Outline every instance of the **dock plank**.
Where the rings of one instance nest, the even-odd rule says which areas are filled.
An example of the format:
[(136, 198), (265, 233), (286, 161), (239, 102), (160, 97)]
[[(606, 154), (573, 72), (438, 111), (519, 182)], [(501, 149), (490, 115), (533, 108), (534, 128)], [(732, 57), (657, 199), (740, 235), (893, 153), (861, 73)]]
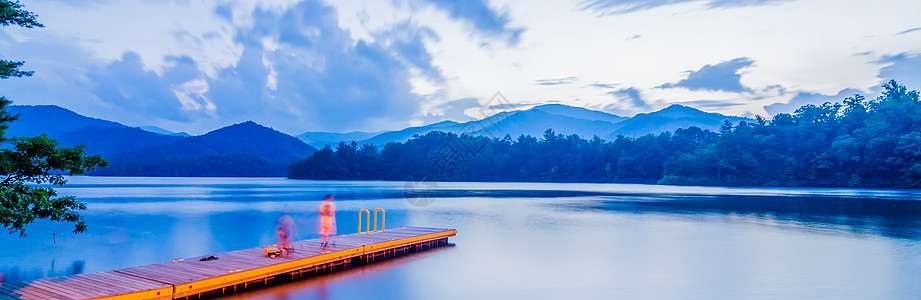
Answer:
[(87, 298), (87, 296), (81, 296), (81, 294), (88, 293), (93, 293), (97, 291), (97, 289), (93, 288), (83, 292), (74, 289), (64, 284), (49, 283), (41, 280), (37, 280), (27, 284), (16, 291), (17, 294), (21, 294), (23, 299), (39, 299), (49, 297), (45, 299), (78, 299)]
[(456, 234), (455, 229), (412, 227), (398, 227), (376, 232), (341, 235), (335, 237), (336, 244), (322, 249), (319, 238), (292, 242), (293, 253), (272, 259), (266, 256), (261, 247), (211, 254), (219, 259), (207, 261), (198, 261), (202, 256), (180, 260), (126, 268), (110, 271), (41, 279), (25, 282), (0, 284), (0, 300), (13, 299), (107, 299), (162, 299), (179, 298), (232, 286), (238, 284), (330, 263), (382, 252), (387, 250), (450, 237)]
[(0, 299), (83, 299), (109, 297), (114, 295), (127, 294), (135, 292), (153, 291), (154, 296), (159, 288), (162, 296), (169, 296), (172, 286), (153, 282), (109, 271), (41, 279), (4, 285), (0, 289)]

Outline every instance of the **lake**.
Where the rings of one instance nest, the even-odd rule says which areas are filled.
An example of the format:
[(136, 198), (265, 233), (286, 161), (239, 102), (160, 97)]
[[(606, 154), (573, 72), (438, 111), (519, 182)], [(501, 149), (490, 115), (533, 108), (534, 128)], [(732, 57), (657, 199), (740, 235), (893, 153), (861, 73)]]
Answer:
[(385, 208), (388, 227), (413, 226), (456, 228), (459, 234), (450, 240), (452, 245), (324, 276), (235, 295), (231, 299), (358, 299), (502, 298), (749, 299), (921, 299), (921, 190), (895, 190), (687, 187), (621, 184), (503, 183), (324, 181), (291, 180), (279, 178), (159, 178), (75, 177), (59, 193), (76, 196), (89, 204), (85, 214), (88, 232), (74, 235), (72, 225), (40, 221), (26, 231), (28, 236), (0, 235), (0, 270), (5, 282), (116, 269), (266, 245), (275, 242), (273, 230), (279, 217), (286, 211), (294, 218), (299, 239), (318, 237), (317, 207), (327, 193), (336, 195), (338, 232), (344, 234), (357, 232), (358, 209)]

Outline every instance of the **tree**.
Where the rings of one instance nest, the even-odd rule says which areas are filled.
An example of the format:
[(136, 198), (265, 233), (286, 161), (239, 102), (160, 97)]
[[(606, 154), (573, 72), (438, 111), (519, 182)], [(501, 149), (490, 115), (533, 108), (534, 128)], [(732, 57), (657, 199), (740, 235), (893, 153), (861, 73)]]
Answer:
[[(355, 154), (357, 144), (341, 143), (335, 152), (327, 147), (295, 165), (288, 175), (294, 178), (325, 179), (375, 179), (402, 180), (413, 173), (439, 174), (445, 172), (434, 167), (434, 163), (453, 168), (450, 180), (489, 181), (524, 181), (648, 183), (701, 185), (921, 188), (921, 94), (891, 81), (884, 85), (884, 94), (871, 102), (860, 95), (846, 98), (843, 102), (801, 106), (794, 114), (781, 113), (770, 118), (756, 117), (754, 122), (722, 122), (719, 133), (694, 127), (634, 138), (619, 136), (608, 142), (597, 137), (587, 140), (575, 135), (564, 136), (548, 128), (540, 138), (522, 134), (516, 141), (507, 136), (500, 139), (440, 132), (418, 135), (407, 141), (386, 144), (380, 152), (373, 145), (365, 145)], [(475, 154), (464, 153), (464, 145), (479, 145)], [(357, 155), (358, 173), (352, 166)]]
[[(60, 143), (44, 134), (36, 137), (17, 137), (11, 139), (5, 136), (5, 129), (9, 128), (9, 123), (16, 120), (18, 116), (10, 114), (7, 110), (12, 101), (0, 95), (0, 143), (11, 142), (12, 146), (3, 145), (0, 156), (0, 224), (11, 233), (18, 232), (21, 236), (25, 236), (25, 229), (36, 220), (45, 219), (52, 221), (70, 222), (75, 224), (74, 232), (82, 232), (86, 230), (86, 225), (79, 211), (87, 208), (85, 204), (76, 200), (73, 196), (59, 197), (53, 187), (44, 187), (35, 185), (49, 184), (53, 186), (63, 186), (66, 182), (63, 174), (75, 175), (83, 174), (96, 167), (101, 167), (107, 164), (101, 157), (84, 155), (85, 145), (78, 145), (74, 147), (61, 147)], [(0, 22), (3, 26), (18, 25), (26, 28), (43, 27), (36, 19), (37, 15), (23, 9), (19, 1), (0, 0)], [(0, 79), (7, 79), (13, 77), (30, 77), (34, 72), (20, 70), (24, 61), (10, 61), (0, 59)]]
[(34, 13), (24, 10), (18, 1), (14, 2), (7, 0), (0, 0), (0, 25), (6, 26), (12, 24), (21, 26), (26, 28), (41, 27), (45, 27), (36, 20), (37, 16)]

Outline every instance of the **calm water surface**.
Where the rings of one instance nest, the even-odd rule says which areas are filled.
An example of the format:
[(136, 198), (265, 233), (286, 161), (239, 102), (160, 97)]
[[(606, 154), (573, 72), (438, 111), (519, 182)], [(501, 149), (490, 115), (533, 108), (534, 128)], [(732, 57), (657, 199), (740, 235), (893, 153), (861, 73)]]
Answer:
[(437, 188), (412, 194), (432, 196), (430, 205), (404, 199), (404, 182), (305, 181), (268, 178), (149, 178), (74, 177), (60, 193), (75, 196), (89, 204), (85, 216), (90, 231), (75, 235), (67, 224), (41, 222), (29, 228), (25, 238), (0, 234), (0, 272), (6, 281), (109, 270), (216, 253), (274, 243), (273, 228), (283, 212), (288, 210), (295, 219), (299, 239), (317, 237), (317, 208), (325, 193), (337, 195), (339, 233), (356, 233), (358, 209), (385, 208), (388, 227), (404, 225), (455, 228), (459, 231), (451, 246), (325, 276), (236, 295), (236, 299), (358, 299), (502, 298), (751, 299), (921, 299), (921, 191), (826, 189), (772, 189), (685, 187), (607, 184), (507, 183), (437, 183)]

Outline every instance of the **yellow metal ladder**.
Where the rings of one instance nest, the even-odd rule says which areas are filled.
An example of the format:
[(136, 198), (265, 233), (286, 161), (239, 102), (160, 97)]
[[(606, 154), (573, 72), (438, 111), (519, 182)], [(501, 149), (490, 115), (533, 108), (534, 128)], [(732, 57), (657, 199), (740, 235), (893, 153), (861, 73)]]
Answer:
[[(371, 220), (371, 215), (370, 211), (362, 208), (359, 212), (358, 227), (358, 233), (362, 233), (362, 216), (367, 212), (367, 218), (365, 230), (366, 235), (372, 233), (370, 224)], [(385, 232), (385, 226), (386, 214), (384, 209), (380, 208), (376, 208), (374, 212), (374, 232), (378, 232), (378, 221), (377, 223), (378, 212), (382, 213), (381, 214), (381, 227), (380, 232)]]

